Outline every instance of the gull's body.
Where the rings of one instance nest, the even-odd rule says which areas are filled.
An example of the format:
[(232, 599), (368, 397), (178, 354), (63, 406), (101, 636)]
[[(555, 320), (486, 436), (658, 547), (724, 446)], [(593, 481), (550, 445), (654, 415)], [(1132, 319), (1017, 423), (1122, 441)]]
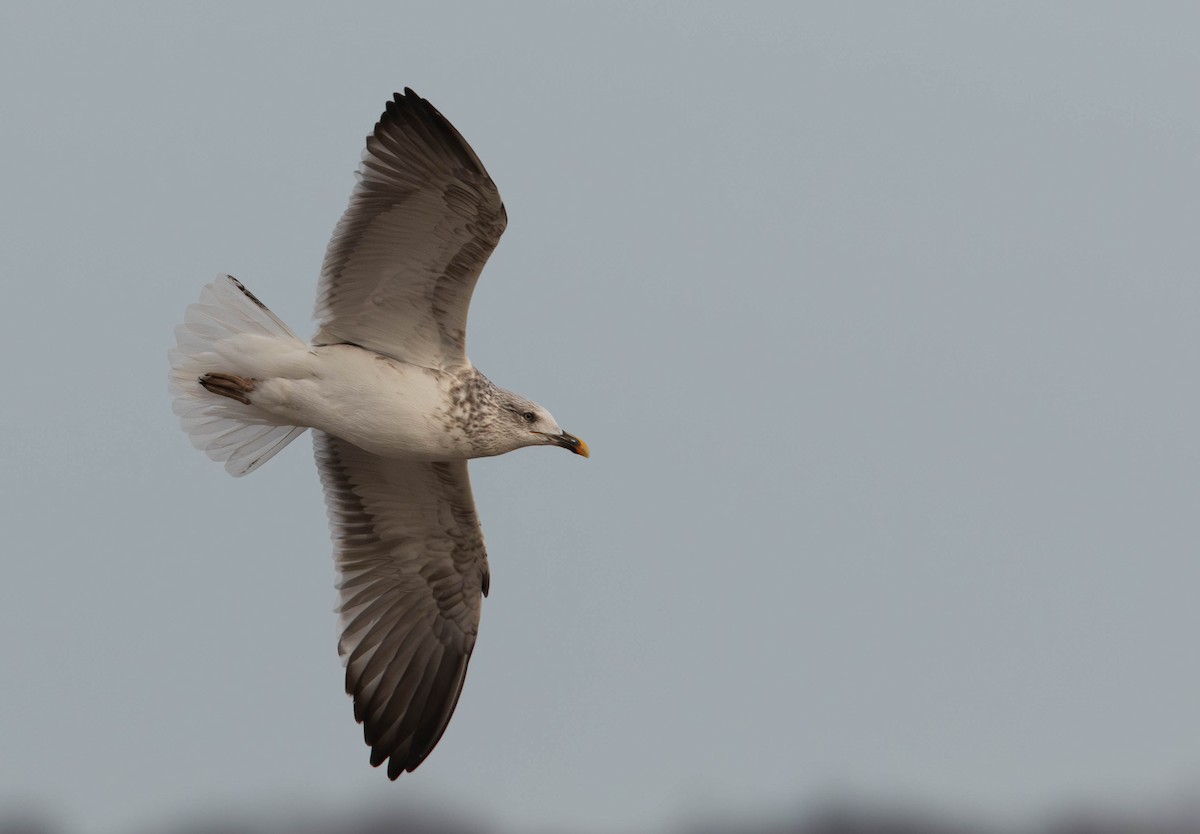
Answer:
[(175, 409), (194, 444), (237, 476), (254, 470), (307, 429), (314, 429), (314, 444), (335, 543), (346, 681), (376, 766), (387, 759), (390, 778), (417, 767), (441, 738), (459, 697), (478, 627), (481, 597), (488, 593), (488, 564), (470, 490), (465, 461), (534, 445), (556, 445), (587, 456), (587, 445), (561, 430), (551, 415), (535, 403), (495, 386), (472, 366), (464, 351), (467, 310), (475, 282), (507, 222), (496, 187), (466, 142), (430, 104), (408, 90), (396, 95), (368, 140), (354, 193), (327, 251), (318, 292), (316, 337), (306, 344), (237, 281), (225, 275), (208, 285), (177, 331), (170, 384)]
[(296, 364), (299, 373), (294, 378), (275, 377), (258, 387), (261, 393), (254, 401), (286, 421), (304, 424), (347, 441), (367, 451), (383, 457), (400, 457), (412, 460), (464, 460), (475, 456), (465, 434), (448, 420), (447, 401), (457, 375), (400, 362), (350, 345), (329, 345), (307, 350)]
[[(268, 336), (238, 336), (229, 343), (246, 377), (255, 379), (253, 406), (268, 414), (281, 425), (304, 426), (323, 431), (382, 457), (429, 461), (464, 460), (504, 453), (518, 447), (498, 442), (505, 437), (467, 430), (484, 417), (477, 413), (473, 422), (462, 419), (468, 408), (473, 411), (499, 394), (499, 389), (471, 366), (443, 371), (412, 364), (349, 344), (313, 346), (296, 341), (291, 345)], [(250, 365), (245, 357), (256, 357)]]

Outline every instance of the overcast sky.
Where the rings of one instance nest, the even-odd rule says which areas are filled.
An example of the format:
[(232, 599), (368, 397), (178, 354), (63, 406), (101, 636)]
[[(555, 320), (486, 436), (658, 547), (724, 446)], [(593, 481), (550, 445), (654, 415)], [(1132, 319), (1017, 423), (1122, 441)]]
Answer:
[[(638, 831), (707, 815), (803, 807), (824, 797), (895, 798), (986, 815), (1037, 814), (1074, 802), (1148, 803), (1200, 788), (1200, 562), (1200, 106), (1200, 9), (1193, 3), (384, 4), (4, 4), (0, 11), (0, 278), (5, 286), (1, 410), (4, 581), (0, 581), (0, 809), (41, 808), (77, 832), (126, 833), (208, 808), (410, 806), (461, 810), (513, 826)], [(475, 293), (468, 349), (496, 383), (537, 399), (593, 448), (591, 461), (541, 448), (471, 465), (493, 573), (467, 686), (446, 735), (424, 766), (393, 784), (371, 767), (338, 667), (329, 532), (307, 438), (240, 481), (192, 449), (169, 409), (166, 353), (185, 308), (218, 272), (234, 273), (280, 316), (307, 335), (322, 252), (348, 198), (363, 141), (393, 91), (409, 85), (428, 98), (467, 136), (501, 189), (511, 222)]]

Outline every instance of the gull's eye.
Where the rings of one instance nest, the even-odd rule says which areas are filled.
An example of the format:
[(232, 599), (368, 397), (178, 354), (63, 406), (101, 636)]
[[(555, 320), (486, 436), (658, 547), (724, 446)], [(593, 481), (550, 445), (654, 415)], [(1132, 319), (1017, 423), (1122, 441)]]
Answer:
[(525, 411), (522, 415), (523, 420), (528, 423), (533, 423), (536, 419), (536, 415), (531, 411)]

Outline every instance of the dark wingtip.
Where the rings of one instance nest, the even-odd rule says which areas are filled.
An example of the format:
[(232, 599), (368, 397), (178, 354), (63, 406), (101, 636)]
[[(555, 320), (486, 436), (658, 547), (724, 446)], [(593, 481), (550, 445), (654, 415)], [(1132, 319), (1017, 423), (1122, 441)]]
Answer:
[(391, 125), (401, 126), (405, 124), (422, 125), (428, 133), (425, 142), (441, 146), (455, 157), (467, 168), (486, 177), (487, 173), (483, 164), (465, 139), (444, 115), (432, 104), (409, 87), (405, 87), (403, 93), (394, 93), (391, 99), (386, 102), (384, 110), (367, 140), (368, 145)]

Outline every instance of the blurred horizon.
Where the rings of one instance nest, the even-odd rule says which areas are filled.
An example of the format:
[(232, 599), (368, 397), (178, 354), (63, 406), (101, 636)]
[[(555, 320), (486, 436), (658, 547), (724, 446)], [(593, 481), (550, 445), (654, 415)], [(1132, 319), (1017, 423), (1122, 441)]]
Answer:
[[(612, 834), (1200, 834), (1200, 804), (1193, 802), (1168, 803), (1156, 808), (1065, 808), (1043, 819), (1003, 824), (954, 813), (933, 811), (896, 803), (870, 804), (829, 801), (815, 804), (810, 811), (775, 809), (752, 814), (683, 815), (679, 820), (659, 828), (610, 830)], [(516, 827), (488, 823), (475, 814), (459, 814), (431, 807), (405, 809), (380, 807), (363, 809), (242, 809), (225, 813), (198, 811), (131, 828), (121, 834), (580, 834), (592, 829), (567, 826)], [(0, 834), (76, 834), (72, 828), (56, 823), (53, 813), (30, 808), (16, 814), (0, 814)]]

